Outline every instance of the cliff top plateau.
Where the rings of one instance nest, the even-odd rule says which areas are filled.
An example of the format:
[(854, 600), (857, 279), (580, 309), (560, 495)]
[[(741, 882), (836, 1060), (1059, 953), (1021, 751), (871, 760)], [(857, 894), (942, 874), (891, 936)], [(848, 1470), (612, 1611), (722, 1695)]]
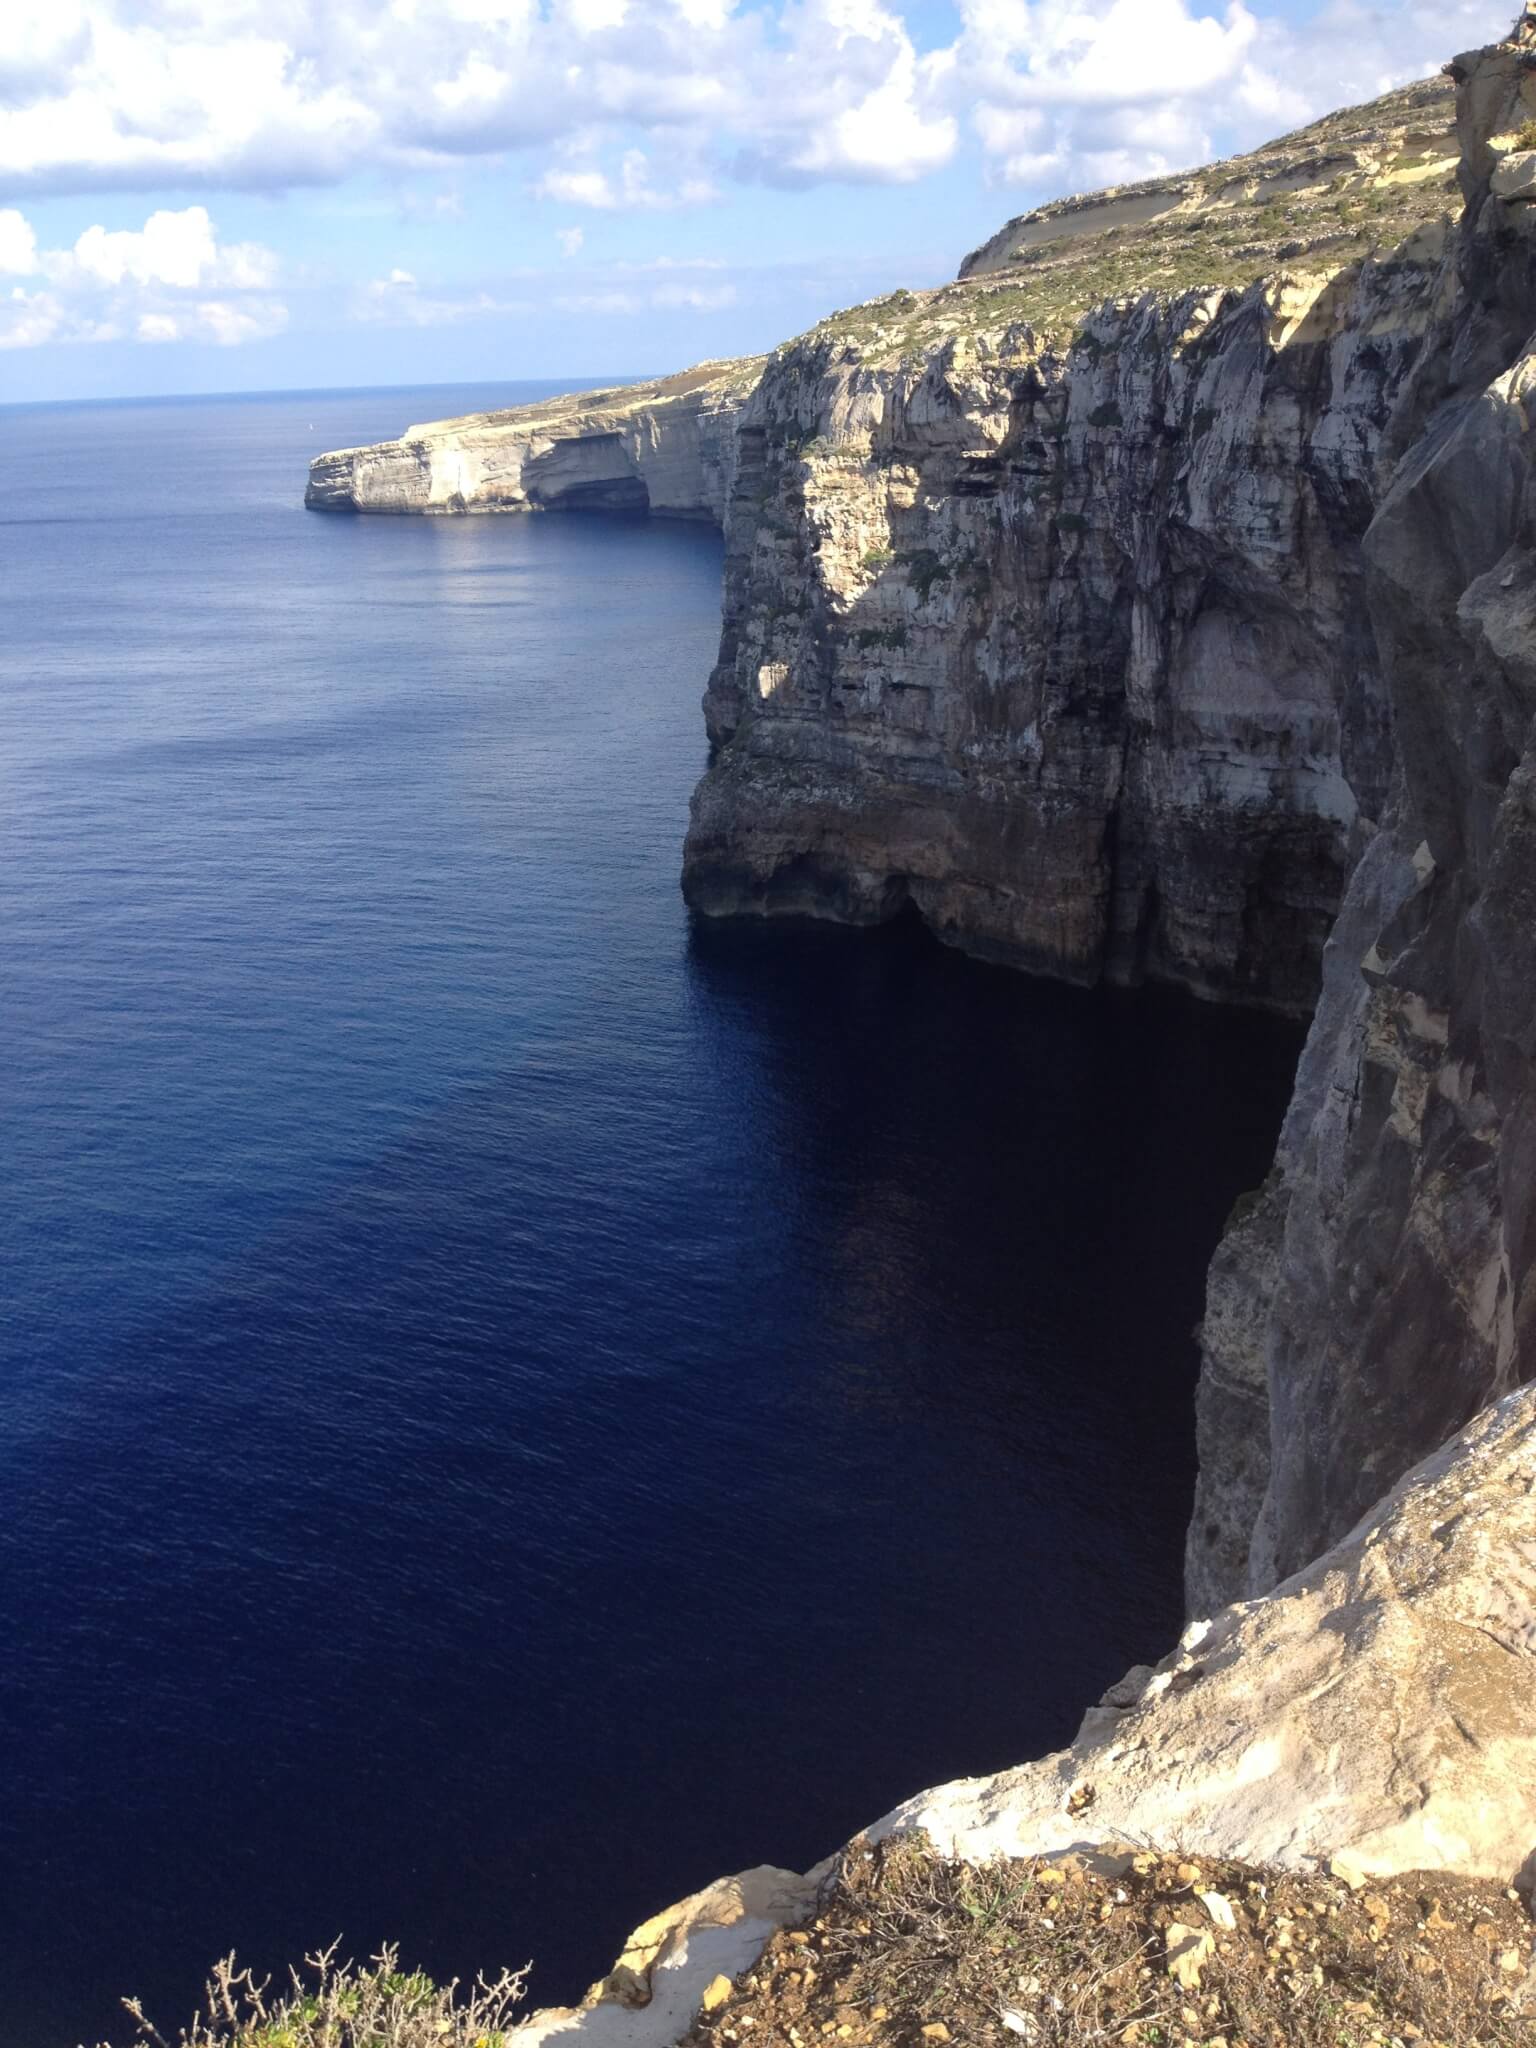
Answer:
[(1120, 298), (1240, 285), (1281, 270), (1335, 272), (1368, 256), (1388, 254), (1459, 210), (1453, 86), (1437, 76), (1328, 117), (1251, 152), (1195, 171), (1061, 199), (1014, 219), (962, 262), (958, 282), (928, 292), (899, 292), (835, 315), (811, 330), (811, 338), (842, 338), (857, 344), (867, 360), (897, 360), (952, 335), (1023, 322), (1041, 339), (1064, 343), (1093, 308)]

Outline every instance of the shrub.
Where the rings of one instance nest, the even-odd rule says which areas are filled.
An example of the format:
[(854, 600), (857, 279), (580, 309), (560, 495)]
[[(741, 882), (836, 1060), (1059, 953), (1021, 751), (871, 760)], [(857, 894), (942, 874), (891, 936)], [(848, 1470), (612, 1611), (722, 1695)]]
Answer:
[(888, 547), (873, 547), (865, 552), (861, 559), (861, 567), (872, 573), (877, 572), (890, 564), (894, 559), (894, 552)]
[(933, 549), (921, 549), (905, 554), (901, 558), (907, 570), (910, 585), (915, 589), (921, 602), (926, 602), (935, 583), (949, 580), (951, 572)]
[(1515, 148), (1519, 150), (1536, 150), (1536, 118), (1526, 122), (1515, 136)]
[(160, 2048), (504, 2048), (513, 2038), (513, 2013), (523, 1994), (528, 1969), (505, 1971), (492, 1982), (481, 1977), (462, 1997), (456, 1981), (440, 1988), (420, 1972), (401, 1970), (397, 1949), (388, 1945), (366, 1965), (337, 1962), (337, 1943), (307, 1958), (304, 1971), (290, 1970), (287, 1989), (274, 1993), (269, 1981), (258, 1981), (250, 1970), (238, 1968), (233, 1953), (216, 1966), (206, 1988), (204, 2010), (170, 2042), (147, 2018), (138, 1999), (123, 2001), (136, 2024), (139, 2041)]

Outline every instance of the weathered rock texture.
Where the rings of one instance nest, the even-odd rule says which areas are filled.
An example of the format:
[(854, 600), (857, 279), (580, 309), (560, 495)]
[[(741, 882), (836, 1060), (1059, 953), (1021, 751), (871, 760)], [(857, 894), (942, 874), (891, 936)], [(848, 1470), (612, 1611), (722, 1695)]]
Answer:
[(451, 513), (543, 510), (633, 512), (720, 521), (731, 484), (735, 457), (734, 420), (742, 400), (756, 382), (761, 361), (710, 363), (653, 383), (566, 396), (532, 405), (409, 427), (400, 440), (320, 455), (312, 462), (305, 501), (311, 509), (403, 513)]
[(871, 1832), (924, 1828), (940, 1851), (970, 1860), (1049, 1853), (1076, 1845), (1126, 1840), (1281, 1866), (1323, 1865), (1353, 1877), (1442, 1868), (1512, 1883), (1536, 1850), (1536, 1390), (1510, 1395), (1412, 1473), (1341, 1544), (1267, 1596), (1192, 1625), (1176, 1652), (1153, 1670), (1136, 1670), (1087, 1715), (1073, 1748), (1016, 1770), (944, 1786), (907, 1802)]
[(547, 2041), (581, 2040), (595, 2048), (668, 2048), (688, 2030), (713, 1984), (751, 1968), (773, 1932), (811, 1916), (825, 1865), (804, 1877), (772, 1866), (763, 1866), (720, 1880), (636, 1928), (609, 1974), (593, 1985), (580, 2007), (542, 2009), (518, 2030), (518, 2039), (534, 2048)]
[(1221, 1248), (1213, 1270), (1200, 1404), (1201, 1487), (1189, 1538), (1189, 1588), (1195, 1610), (1275, 1584), (1348, 1527), (1407, 1465), (1502, 1390), (1536, 1375), (1532, 1279), (1536, 1248), (1536, 548), (1532, 486), (1536, 406), (1536, 155), (1514, 146), (1536, 112), (1536, 26), (1528, 17), (1509, 43), (1458, 61), (1466, 211), (1453, 254), (1452, 288), (1403, 393), (1383, 454), (1384, 495), (1365, 539), (1368, 610), (1396, 729), (1393, 796), (1353, 875), (1329, 949), (1324, 985), (1270, 1183)]
[(1009, 228), (966, 266), (972, 281), (855, 309), (773, 357), (738, 423), (721, 654), (705, 700), (714, 761), (696, 797), (683, 878), (689, 901), (705, 913), (788, 912), (875, 922), (912, 903), (938, 934), (968, 949), (1076, 979), (1157, 977), (1288, 1009), (1307, 1009), (1351, 857), (1387, 794), (1388, 724), (1361, 585), (1359, 541), (1372, 512), (1376, 449), (1442, 298), (1452, 164), (1449, 86), (1419, 85), (1203, 175), (1049, 209)]

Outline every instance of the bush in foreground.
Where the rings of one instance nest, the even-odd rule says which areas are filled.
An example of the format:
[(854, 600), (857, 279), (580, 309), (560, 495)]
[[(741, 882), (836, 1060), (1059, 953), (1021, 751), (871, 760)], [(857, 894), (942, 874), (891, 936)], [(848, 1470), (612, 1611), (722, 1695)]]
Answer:
[(137, 1999), (124, 2001), (137, 2026), (139, 2041), (155, 2048), (502, 2048), (512, 2035), (514, 2009), (523, 1995), (528, 1970), (508, 1971), (463, 1990), (456, 1981), (439, 1987), (420, 1972), (401, 1970), (397, 1948), (388, 1945), (366, 1965), (337, 1961), (338, 1945), (306, 1959), (304, 1971), (290, 1970), (288, 1986), (278, 1989), (239, 1966), (233, 1953), (216, 1966), (207, 1986), (203, 2011), (172, 2040), (154, 2027)]

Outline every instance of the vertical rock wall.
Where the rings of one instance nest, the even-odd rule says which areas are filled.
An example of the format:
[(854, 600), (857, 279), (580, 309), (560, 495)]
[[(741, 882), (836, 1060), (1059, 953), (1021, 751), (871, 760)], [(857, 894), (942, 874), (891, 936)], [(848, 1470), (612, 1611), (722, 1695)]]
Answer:
[[(772, 358), (738, 425), (720, 657), (705, 699), (713, 762), (695, 798), (683, 887), (698, 910), (882, 920), (910, 903), (940, 936), (967, 949), (1075, 980), (1163, 978), (1211, 994), (1304, 1013), (1316, 998), (1322, 950), (1354, 855), (1379, 818), (1389, 778), (1389, 725), (1360, 578), (1380, 440), (1445, 289), (1444, 230), (1424, 221), (1375, 254), (1339, 261), (1334, 235), (1288, 270), (1247, 284), (1152, 290), (1100, 304), (1050, 339), (1045, 284), (978, 285), (846, 315)], [(1071, 288), (1099, 291), (1124, 228), (1097, 229)], [(1190, 231), (1161, 271), (1214, 264), (1213, 236)], [(1427, 118), (1417, 100), (1374, 110), (1376, 140)], [(1306, 156), (1321, 190), (1339, 158)]]
[(1329, 948), (1324, 985), (1271, 1184), (1227, 1237), (1213, 1266), (1200, 1409), (1201, 1488), (1188, 1546), (1190, 1604), (1201, 1611), (1274, 1584), (1344, 1532), (1404, 1470), (1496, 1394), (1534, 1374), (1531, 1273), (1536, 1252), (1536, 501), (1536, 352), (1536, 155), (1518, 146), (1536, 111), (1536, 24), (1527, 16), (1508, 43), (1457, 61), (1466, 213), (1455, 251), (1454, 296), (1407, 383), (1383, 456), (1389, 483), (1365, 540), (1368, 605), (1396, 730), (1393, 796), (1354, 872)]

